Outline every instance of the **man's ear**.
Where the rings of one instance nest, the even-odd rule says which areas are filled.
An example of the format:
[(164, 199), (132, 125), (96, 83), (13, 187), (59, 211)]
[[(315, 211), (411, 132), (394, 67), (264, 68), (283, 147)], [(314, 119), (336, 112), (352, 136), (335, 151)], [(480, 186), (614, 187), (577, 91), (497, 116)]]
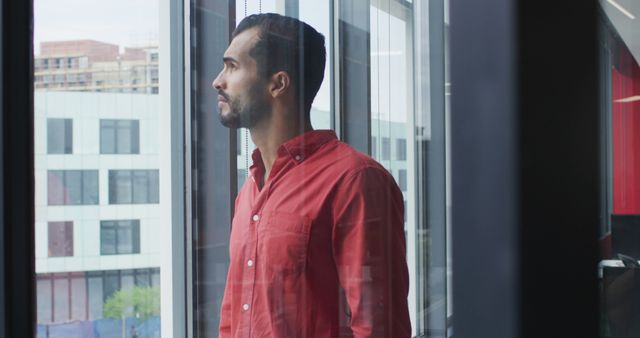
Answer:
[(289, 90), (290, 86), (290, 78), (288, 73), (284, 71), (279, 71), (271, 76), (268, 90), (272, 97), (273, 98), (281, 97), (283, 95)]

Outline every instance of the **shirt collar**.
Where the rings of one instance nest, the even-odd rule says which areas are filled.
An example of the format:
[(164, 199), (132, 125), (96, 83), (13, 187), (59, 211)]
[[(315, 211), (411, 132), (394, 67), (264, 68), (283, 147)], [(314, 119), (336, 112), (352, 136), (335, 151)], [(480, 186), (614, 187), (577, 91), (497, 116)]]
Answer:
[[(313, 130), (299, 135), (281, 144), (278, 150), (278, 157), (286, 156), (290, 156), (296, 163), (300, 163), (310, 156), (325, 143), (338, 138), (333, 130)], [(258, 164), (262, 165), (262, 159), (261, 154), (258, 148), (253, 151), (252, 158), (254, 165)]]

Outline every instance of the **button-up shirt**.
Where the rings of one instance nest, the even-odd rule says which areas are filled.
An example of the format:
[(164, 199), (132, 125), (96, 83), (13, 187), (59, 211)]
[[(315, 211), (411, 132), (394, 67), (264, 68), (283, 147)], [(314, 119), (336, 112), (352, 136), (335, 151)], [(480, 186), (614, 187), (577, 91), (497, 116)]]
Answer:
[(253, 337), (287, 338), (308, 337), (410, 337), (410, 325), (407, 302), (409, 282), (406, 259), (403, 217), (403, 196), (389, 172), (374, 160), (339, 141), (333, 131), (310, 131), (281, 144), (271, 171), (262, 188), (259, 183), (265, 171), (259, 150), (254, 151), (250, 175), (236, 198), (230, 241), (230, 264), (221, 311), (220, 337), (248, 338)]

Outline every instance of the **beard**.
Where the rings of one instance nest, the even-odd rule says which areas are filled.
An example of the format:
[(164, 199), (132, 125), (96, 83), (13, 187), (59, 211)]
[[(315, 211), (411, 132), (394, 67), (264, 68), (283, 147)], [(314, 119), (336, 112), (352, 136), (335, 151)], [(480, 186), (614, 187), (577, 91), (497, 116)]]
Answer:
[(255, 126), (269, 115), (271, 110), (263, 91), (263, 86), (259, 83), (254, 83), (244, 94), (232, 97), (222, 91), (218, 91), (227, 101), (229, 107), (229, 111), (225, 116), (221, 109), (219, 112), (219, 119), (222, 125), (229, 128), (251, 128)]

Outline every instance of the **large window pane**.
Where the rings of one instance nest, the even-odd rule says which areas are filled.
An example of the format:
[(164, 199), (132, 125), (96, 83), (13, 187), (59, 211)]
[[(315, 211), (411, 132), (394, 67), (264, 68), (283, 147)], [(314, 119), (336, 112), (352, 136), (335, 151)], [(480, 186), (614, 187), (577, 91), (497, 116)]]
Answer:
[(371, 154), (394, 175), (405, 199), (405, 231), (407, 242), (407, 261), (409, 265), (410, 283), (409, 305), (414, 336), (441, 337), (450, 337), (451, 297), (446, 293), (451, 261), (447, 259), (448, 199), (447, 131), (446, 120), (448, 115), (446, 87), (446, 43), (445, 34), (447, 27), (445, 8), (447, 1), (409, 2), (373, 0), (370, 9), (370, 30)]
[[(405, 209), (405, 230), (410, 277), (409, 303), (414, 336), (445, 337), (452, 336), (450, 298), (447, 294), (450, 272), (450, 262), (447, 258), (448, 204), (448, 154), (447, 132), (448, 100), (446, 72), (446, 1), (418, 2), (412, 1), (370, 0), (364, 8), (355, 2), (290, 1), (235, 1), (235, 21), (236, 25), (248, 14), (272, 12), (298, 17), (326, 35), (327, 67), (323, 84), (312, 106), (311, 119), (315, 129), (334, 128), (351, 143), (340, 124), (349, 113), (342, 104), (350, 93), (361, 92), (342, 87), (344, 82), (333, 79), (347, 76), (363, 80), (346, 85), (360, 88), (368, 86), (369, 97), (359, 98), (358, 102), (368, 102), (369, 106), (360, 107), (371, 123), (362, 120), (362, 132), (368, 139), (361, 143), (370, 146), (370, 154), (392, 174), (402, 191)], [(223, 201), (209, 200), (210, 196), (216, 196), (225, 185), (206, 184), (206, 170), (225, 172), (229, 169), (229, 176), (237, 175), (237, 181), (231, 182), (239, 190), (246, 181), (252, 161), (251, 154), (255, 148), (247, 129), (238, 129), (236, 134), (218, 141), (237, 143), (235, 169), (227, 157), (213, 155), (213, 160), (204, 156), (196, 160), (197, 168), (193, 178), (200, 209), (215, 205), (214, 209), (221, 214), (229, 209)], [(201, 248), (198, 254), (207, 257), (224, 257), (228, 238), (219, 239), (226, 234), (213, 219), (197, 228)], [(204, 1), (196, 5), (197, 18), (192, 28), (199, 34), (217, 32), (225, 28), (219, 17), (224, 11), (212, 2)], [(207, 290), (219, 303), (228, 262), (224, 261), (211, 268), (210, 261), (198, 261), (201, 283), (207, 283)], [(200, 72), (215, 75), (217, 71), (205, 60), (193, 59), (192, 70), (198, 74), (198, 98), (204, 95), (203, 83), (210, 85), (212, 78), (202, 81)], [(219, 38), (203, 47), (201, 38), (193, 38), (192, 50), (219, 51), (221, 57), (229, 42)], [(212, 108), (203, 107), (205, 100), (194, 100), (197, 124), (218, 122), (200, 116)], [(199, 150), (209, 151), (202, 130), (199, 126), (195, 143)], [(219, 310), (208, 303), (195, 310), (215, 312)], [(345, 64), (337, 64), (334, 54), (350, 60)], [(202, 331), (215, 335), (217, 322), (205, 324), (215, 329)], [(342, 25), (354, 23), (353, 31), (346, 31)], [(345, 50), (352, 54), (356, 50), (364, 55), (345, 55)], [(354, 76), (354, 72), (367, 72), (361, 76)], [(347, 13), (348, 18), (334, 17)], [(193, 221), (203, 222), (203, 217)]]
[(640, 27), (633, 16), (640, 14), (640, 8), (636, 2), (626, 2), (600, 1), (601, 8), (599, 46), (600, 65), (601, 159), (602, 184), (600, 240), (602, 248), (600, 270), (602, 297), (601, 310), (602, 316), (601, 337), (611, 338), (640, 336), (640, 310), (638, 294), (640, 296), (640, 276), (636, 270), (640, 265), (640, 165), (637, 154), (640, 149), (640, 120), (637, 115), (640, 110), (640, 47), (637, 37)]
[[(181, 198), (172, 198), (174, 190), (181, 192), (183, 157), (177, 154), (183, 151), (183, 108), (180, 103), (184, 94), (182, 68), (174, 61), (182, 58), (181, 26), (176, 19), (182, 19), (181, 2), (172, 0), (57, 1), (35, 0), (34, 5), (34, 69), (35, 219), (38, 332), (50, 337), (76, 337), (84, 336), (121, 337), (124, 323), (127, 338), (135, 330), (140, 337), (174, 336), (173, 328), (184, 324), (184, 308), (174, 314), (174, 309), (184, 298), (173, 300), (179, 287), (172, 282), (184, 280), (184, 276), (172, 273), (175, 266), (184, 266), (184, 250), (175, 249), (175, 245), (185, 245), (179, 229), (184, 229)], [(146, 300), (166, 304), (143, 314), (132, 311), (140, 305), (113, 308), (112, 304), (143, 301), (136, 298), (138, 285), (155, 287)], [(137, 284), (137, 271), (147, 271)], [(132, 292), (119, 292), (124, 287)]]

